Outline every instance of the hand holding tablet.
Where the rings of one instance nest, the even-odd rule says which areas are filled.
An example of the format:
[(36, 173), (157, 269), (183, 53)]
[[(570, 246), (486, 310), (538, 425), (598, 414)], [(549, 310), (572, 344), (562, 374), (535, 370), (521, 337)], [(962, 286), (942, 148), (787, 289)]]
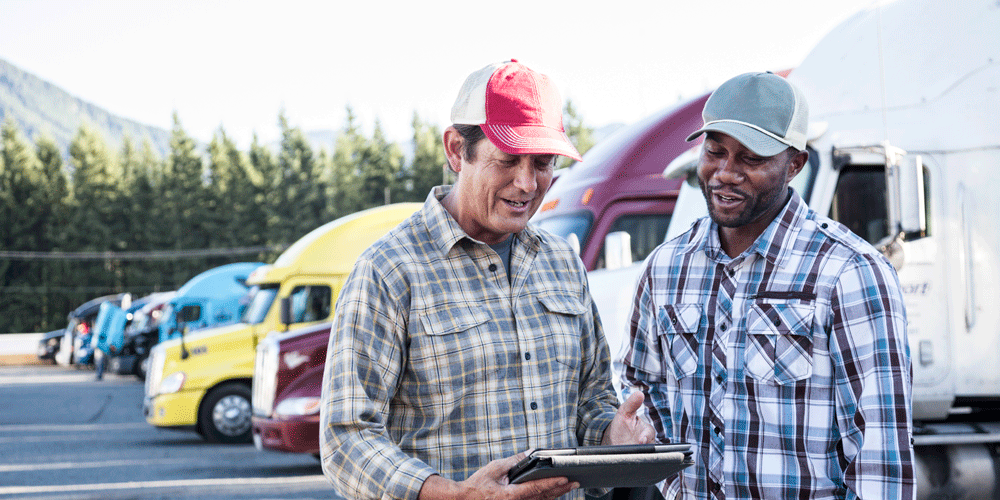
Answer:
[(508, 478), (512, 484), (548, 477), (565, 477), (580, 484), (580, 488), (634, 487), (651, 485), (672, 475), (693, 463), (690, 444), (671, 444), (659, 445), (649, 444), (645, 445), (619, 445), (535, 450), (509, 471)]

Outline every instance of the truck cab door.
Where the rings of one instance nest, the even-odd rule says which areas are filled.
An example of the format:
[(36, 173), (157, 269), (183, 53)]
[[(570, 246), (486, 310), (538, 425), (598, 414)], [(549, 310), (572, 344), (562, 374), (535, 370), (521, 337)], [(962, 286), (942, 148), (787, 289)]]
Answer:
[(902, 287), (908, 322), (907, 331), (913, 368), (914, 411), (915, 418), (945, 417), (953, 399), (954, 387), (952, 380), (949, 300), (956, 300), (948, 295), (944, 233), (933, 221), (931, 195), (936, 175), (928, 159), (883, 144), (878, 146), (835, 149), (833, 153), (833, 170), (836, 174), (836, 185), (830, 207), (830, 217), (846, 226), (880, 250), (895, 267)]

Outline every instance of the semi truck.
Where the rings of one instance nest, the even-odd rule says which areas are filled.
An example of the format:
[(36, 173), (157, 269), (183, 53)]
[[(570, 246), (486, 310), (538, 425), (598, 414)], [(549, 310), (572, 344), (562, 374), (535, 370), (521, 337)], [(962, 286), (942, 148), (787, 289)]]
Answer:
[(159, 342), (159, 325), (164, 316), (164, 308), (176, 292), (170, 291), (151, 294), (148, 301), (129, 315), (124, 332), (113, 332), (109, 337), (109, 351), (113, 353), (109, 363), (109, 371), (121, 375), (134, 375), (141, 379), (145, 379), (146, 361), (152, 347)]
[[(809, 164), (796, 179), (796, 188), (813, 209), (842, 223), (883, 251), (898, 272), (907, 311), (909, 348), (913, 370), (912, 389), (918, 499), (1000, 498), (1000, 403), (1000, 308), (994, 306), (1000, 294), (1000, 204), (995, 190), (1000, 181), (1000, 5), (994, 0), (970, 0), (958, 3), (929, 0), (904, 0), (868, 8), (848, 19), (824, 37), (788, 77), (804, 92), (810, 107)], [(694, 178), (696, 153), (679, 156), (666, 170), (665, 176), (684, 179), (666, 239), (684, 232), (693, 220), (708, 213)], [(635, 282), (641, 265), (590, 274), (592, 289)], [(595, 297), (600, 308), (618, 307), (634, 287)], [(605, 327), (622, 337), (624, 323)]]
[(331, 323), (327, 322), (278, 335), (270, 336), (258, 345), (252, 387), (253, 415), (252, 419), (254, 444), (260, 450), (266, 449), (292, 453), (306, 453), (319, 456), (319, 415), (322, 380), (330, 335)]
[(251, 274), (265, 264), (261, 262), (242, 262), (219, 266), (200, 273), (189, 280), (177, 290), (175, 294), (167, 300), (163, 307), (163, 317), (158, 326), (160, 342), (180, 336), (183, 331), (191, 332), (205, 328), (236, 323), (240, 318), (247, 304), (245, 302), (249, 289), (247, 282)]
[[(671, 162), (688, 151), (691, 145), (684, 139), (702, 125), (701, 113), (710, 93), (706, 93), (666, 108), (616, 132), (586, 153), (583, 161), (559, 172), (558, 178), (544, 198), (542, 206), (531, 222), (567, 239), (578, 252), (588, 271), (597, 274), (599, 287), (591, 279), (591, 292), (598, 307), (612, 354), (616, 353), (623, 337), (623, 325), (631, 308), (630, 295), (619, 293), (637, 273), (636, 268), (661, 242), (670, 224), (682, 183), (681, 179), (667, 178), (662, 173)], [(785, 69), (775, 73), (787, 77), (791, 70)]]
[(663, 178), (662, 173), (667, 164), (689, 147), (684, 138), (701, 125), (701, 112), (708, 93), (667, 108), (625, 128), (620, 129), (587, 152), (583, 160), (559, 172), (558, 179), (545, 195), (542, 205), (532, 220), (536, 225), (566, 238), (577, 251), (587, 270), (616, 268), (644, 259), (661, 241), (668, 226), (681, 181)]
[(61, 365), (71, 365), (81, 363), (77, 356), (77, 351), (85, 345), (89, 346), (91, 333), (102, 303), (109, 301), (119, 305), (127, 293), (114, 294), (95, 298), (80, 305), (67, 315), (68, 324), (65, 329), (59, 348), (55, 349), (54, 360)]
[(251, 387), (256, 349), (259, 342), (271, 334), (329, 321), (340, 288), (361, 252), (420, 208), (420, 203), (401, 203), (365, 210), (330, 222), (308, 233), (289, 247), (270, 265), (260, 267), (251, 274), (247, 281), (251, 288), (246, 309), (239, 324), (206, 329), (163, 342), (153, 348), (149, 360), (144, 403), (144, 412), (147, 422), (157, 427), (195, 430), (209, 442), (251, 442)]

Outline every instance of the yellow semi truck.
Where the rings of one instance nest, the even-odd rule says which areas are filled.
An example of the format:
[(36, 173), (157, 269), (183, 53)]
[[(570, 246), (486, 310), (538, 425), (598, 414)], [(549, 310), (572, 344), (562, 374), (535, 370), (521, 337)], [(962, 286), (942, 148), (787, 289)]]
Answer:
[(251, 386), (256, 348), (259, 341), (272, 333), (331, 320), (336, 297), (359, 255), (373, 243), (420, 208), (419, 203), (400, 203), (367, 210), (338, 219), (313, 230), (289, 247), (270, 265), (262, 266), (252, 273), (246, 283), (252, 287), (248, 295), (248, 303), (241, 322), (233, 325), (202, 330), (158, 344), (150, 354), (143, 407), (147, 422), (157, 427), (194, 430), (211, 442), (251, 442)]

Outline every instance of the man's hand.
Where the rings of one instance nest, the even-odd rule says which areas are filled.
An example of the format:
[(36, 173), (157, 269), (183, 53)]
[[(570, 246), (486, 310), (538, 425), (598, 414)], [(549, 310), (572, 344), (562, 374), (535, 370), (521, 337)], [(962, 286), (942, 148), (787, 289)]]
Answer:
[(613, 420), (606, 430), (602, 439), (602, 445), (647, 444), (653, 442), (655, 432), (651, 425), (636, 413), (643, 404), (644, 396), (642, 392), (634, 392), (629, 397), (620, 407)]
[(527, 455), (523, 452), (515, 456), (492, 461), (464, 481), (457, 483), (437, 475), (430, 476), (424, 483), (419, 494), (419, 500), (455, 499), (460, 500), (553, 500), (579, 487), (578, 483), (570, 482), (565, 478), (547, 478), (530, 481), (519, 484), (508, 484), (507, 472)]

